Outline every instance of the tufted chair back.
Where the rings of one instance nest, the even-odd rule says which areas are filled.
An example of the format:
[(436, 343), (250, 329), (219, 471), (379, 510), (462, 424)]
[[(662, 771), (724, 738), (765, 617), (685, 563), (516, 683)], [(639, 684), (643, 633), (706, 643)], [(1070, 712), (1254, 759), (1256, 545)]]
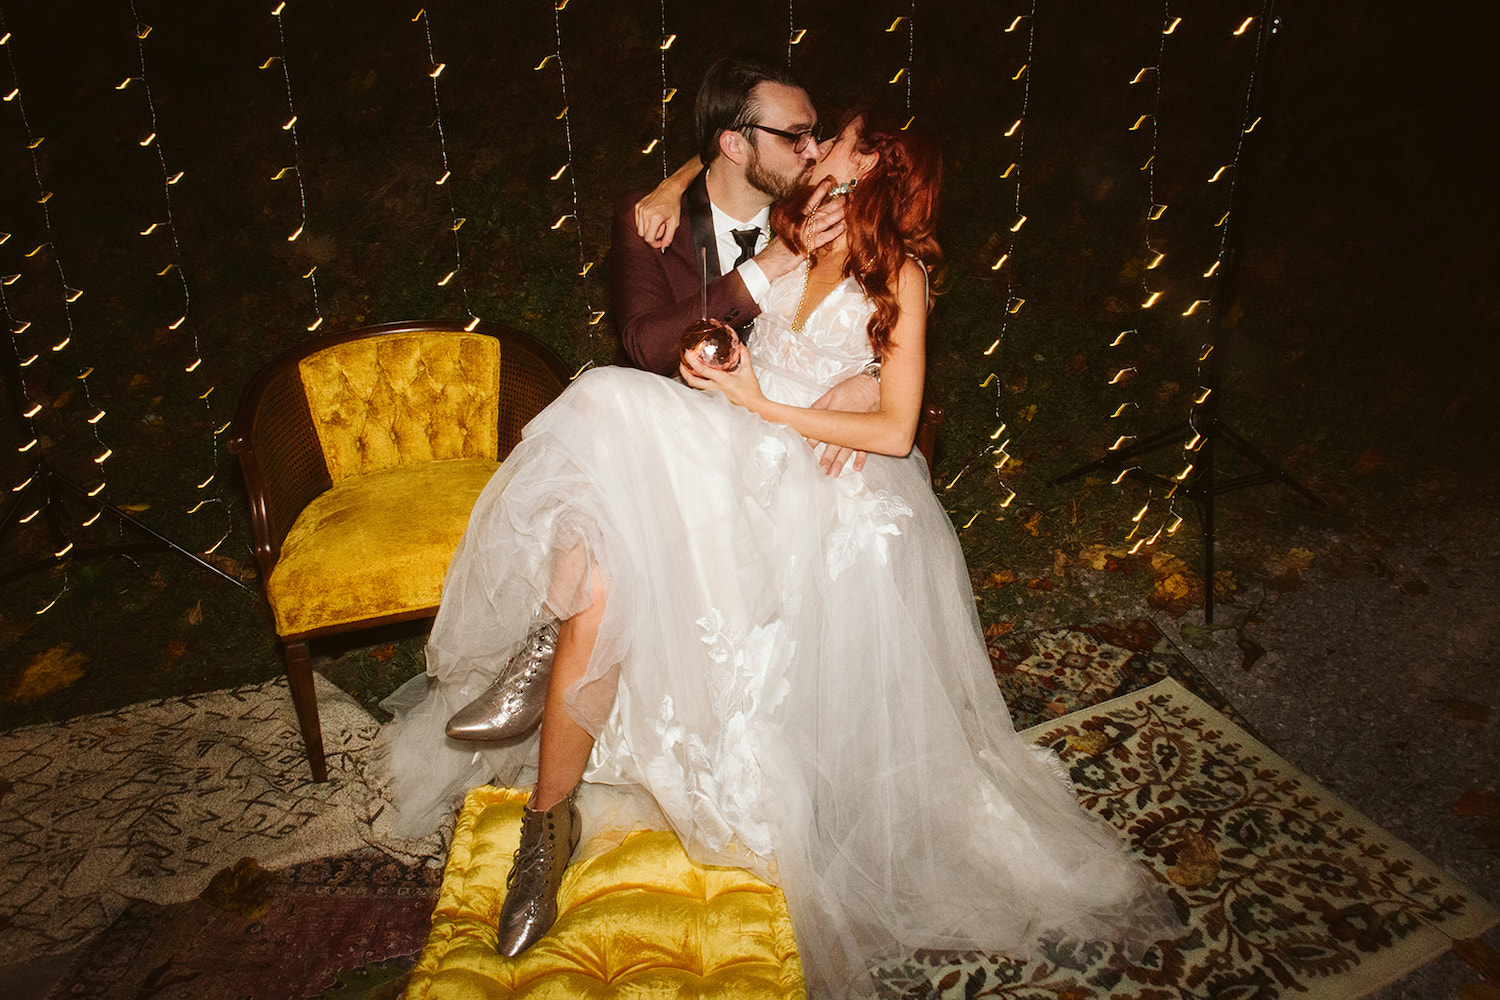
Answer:
[(496, 337), (461, 331), (440, 336), (421, 331), (337, 343), (301, 359), (298, 366), (315, 432), (332, 482), (409, 463), (467, 458), (497, 459), (501, 347)]

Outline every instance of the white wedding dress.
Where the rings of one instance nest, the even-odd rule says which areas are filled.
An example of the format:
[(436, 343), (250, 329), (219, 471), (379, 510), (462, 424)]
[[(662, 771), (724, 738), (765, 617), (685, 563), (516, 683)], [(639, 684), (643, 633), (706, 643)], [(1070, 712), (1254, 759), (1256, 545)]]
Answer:
[[(827, 478), (799, 434), (673, 380), (620, 367), (587, 371), (535, 420), (481, 497), (451, 567), (427, 652), (428, 673), (392, 697), (398, 717), (385, 733), (389, 781), (409, 832), (432, 830), (467, 787), (489, 781), (512, 784), (534, 781), (536, 737), (484, 751), (443, 737), (444, 720), (487, 687), (543, 612), (566, 617), (585, 605), (591, 567), (608, 581), (606, 613), (588, 674), (569, 699), (572, 712), (597, 738), (580, 803), (589, 825), (591, 785), (642, 788), (697, 861), (747, 867), (784, 888), (811, 996), (864, 996), (874, 991), (869, 969), (922, 948), (999, 952), (1022, 958), (1050, 938), (1150, 941), (1173, 930), (1165, 899), (1106, 828), (1080, 810), (1058, 761), (1018, 738), (990, 670), (965, 566), (954, 530), (931, 490), (922, 458), (870, 456), (862, 472)], [(800, 270), (777, 282), (750, 341), (753, 365), (767, 396), (804, 406), (873, 359), (866, 328), (871, 306), (852, 278), (835, 288), (797, 333), (789, 326), (804, 280)]]

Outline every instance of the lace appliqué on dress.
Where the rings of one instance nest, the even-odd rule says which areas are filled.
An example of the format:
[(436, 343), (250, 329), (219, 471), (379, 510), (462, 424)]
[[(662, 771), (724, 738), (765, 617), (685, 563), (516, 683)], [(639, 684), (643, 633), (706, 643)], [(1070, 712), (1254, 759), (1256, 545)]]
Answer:
[(837, 519), (840, 526), (829, 537), (826, 560), (829, 578), (834, 580), (853, 564), (860, 552), (871, 551), (881, 566), (887, 563), (888, 537), (901, 534), (895, 518), (912, 516), (913, 510), (902, 497), (884, 490), (869, 490), (861, 473), (847, 473), (837, 479)]
[(764, 805), (769, 800), (762, 786), (763, 767), (757, 756), (762, 734), (789, 690), (784, 671), (791, 651), (781, 622), (751, 627), (727, 623), (722, 613), (716, 610), (697, 621), (708, 660), (705, 685), (718, 726), (708, 732), (688, 731), (677, 721), (673, 697), (665, 695), (653, 724), (660, 750), (646, 765), (647, 776), (655, 789), (682, 789), (680, 804), (693, 821), (696, 835), (710, 850), (764, 867), (774, 852)]

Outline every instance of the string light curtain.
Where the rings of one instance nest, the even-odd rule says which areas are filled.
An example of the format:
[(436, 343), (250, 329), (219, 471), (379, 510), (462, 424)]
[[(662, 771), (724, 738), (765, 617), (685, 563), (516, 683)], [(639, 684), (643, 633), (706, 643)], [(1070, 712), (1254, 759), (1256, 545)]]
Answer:
[[(35, 203), (39, 208), (44, 240), (22, 254), (25, 259), (34, 259), (46, 253), (56, 271), (65, 330), (47, 336), (29, 320), (11, 315), (8, 298), (4, 309), (24, 387), (27, 371), (46, 364), (56, 364), (61, 371), (74, 354), (75, 319), (73, 306), (84, 293), (70, 285), (53, 230), (51, 210), (54, 193), (45, 186), (38, 151), (46, 139), (34, 131), (27, 112), (13, 52), (16, 41), (0, 11), (0, 50), (4, 51), (10, 74), (9, 86), (1, 84), (0, 102), (13, 109), (21, 125), (35, 183)], [(84, 402), (86, 433), (92, 437), (93, 484), (86, 489), (88, 497), (108, 496), (106, 462), (114, 455), (100, 431), (105, 413), (92, 396), (90, 380), (94, 367), (74, 368)], [(24, 426), (32, 429), (30, 437), (19, 446), (19, 452), (38, 458), (42, 447), (34, 422), (44, 409), (23, 390), (23, 398), (11, 402), (19, 407)], [(51, 517), (52, 526), (63, 541), (53, 554), (57, 559), (67, 556), (76, 546), (70, 531), (73, 526), (59, 517)], [(68, 589), (68, 578), (65, 570), (57, 596), (36, 612), (41, 614), (52, 608)], [(24, 494), (33, 483), (31, 476), (11, 488), (13, 493)], [(18, 272), (0, 278), (6, 287), (15, 286), (23, 276)], [(40, 507), (20, 519), (25, 524), (41, 514)], [(91, 525), (100, 516), (97, 512), (79, 526)], [(9, 243), (10, 234), (0, 232), (0, 243)]]
[(215, 384), (204, 361), (199, 333), (191, 315), (192, 300), (183, 252), (173, 208), (173, 192), (186, 174), (169, 167), (148, 70), (147, 45), (153, 33), (152, 26), (143, 22), (133, 1), (130, 5), (133, 32), (139, 58), (137, 75), (125, 77), (115, 88), (123, 95), (140, 94), (144, 101), (147, 120), (138, 144), (142, 149), (154, 151), (161, 172), (163, 196), (160, 205), (160, 218), (150, 220), (138, 233), (156, 247), (163, 233), (170, 237), (170, 248), (161, 267), (151, 265), (157, 276), (177, 283), (181, 293), (180, 309), (167, 328), (173, 331), (185, 331), (190, 341), (189, 356), (183, 368), (190, 378), (189, 385), (203, 411), (206, 424), (213, 429), (207, 443), (205, 462), (195, 480), (197, 493), (186, 513), (196, 515), (211, 505), (223, 515), (224, 523), (217, 540), (204, 551), (211, 555), (230, 537), (234, 528), (230, 507), (225, 501), (216, 472), (221, 455), (219, 441), (231, 424), (227, 419), (221, 420), (215, 414)]
[[(295, 180), (298, 192), (300, 216), (299, 226), (287, 236), (288, 242), (294, 242), (304, 235), (308, 225), (307, 198), (303, 175), (303, 157), (297, 127), (298, 119), (288, 61), (284, 17), (289, 3), (283, 0), (269, 12), (275, 20), (281, 50), (279, 55), (273, 55), (260, 64), (260, 69), (269, 70), (276, 66), (280, 68), (286, 94), (286, 115), (280, 127), (290, 138), (293, 164), (282, 168), (272, 177), (272, 181), (280, 181), (290, 177)], [(317, 265), (313, 264), (302, 276), (310, 285), (314, 318), (305, 328), (310, 332), (316, 332), (324, 323), (316, 275)]]
[[(1023, 211), (1022, 166), (1025, 160), (1025, 125), (1030, 103), (1034, 61), (1037, 7), (1034, 1), (1029, 11), (1012, 15), (1004, 32), (1023, 40), (1025, 56), (1004, 76), (1017, 90), (1019, 115), (1004, 128), (1003, 137), (1010, 151), (1008, 165), (996, 178), (1013, 185), (1014, 197), (1011, 217), (1004, 221), (1003, 250), (988, 269), (1003, 282), (1002, 305), (999, 317), (1000, 327), (992, 341), (981, 354), (992, 366), (998, 361), (1011, 324), (1025, 304), (1025, 299), (1016, 294), (1014, 261), (1020, 233), (1028, 219)], [(1004, 390), (1000, 375), (992, 367), (979, 387), (993, 391), (995, 400), (994, 419), (997, 425), (978, 455), (959, 470), (943, 487), (944, 492), (951, 491), (965, 474), (981, 462), (989, 462), (995, 472), (1000, 508), (1008, 508), (1018, 494), (1006, 483), (1005, 468), (1011, 462), (1009, 428), (1004, 416)], [(973, 512), (961, 527), (968, 528), (983, 512), (983, 507)]]
[(553, 5), (555, 49), (543, 58), (534, 69), (539, 72), (555, 65), (558, 78), (562, 107), (556, 118), (562, 125), (566, 148), (567, 161), (550, 178), (555, 182), (565, 179), (569, 187), (571, 211), (560, 215), (550, 227), (554, 232), (563, 230), (571, 219), (577, 236), (580, 286), (584, 301), (588, 331), (588, 351), (582, 352), (594, 356), (610, 348), (599, 326), (606, 314), (604, 310), (595, 308), (591, 290), (590, 274), (596, 263), (589, 258), (585, 244), (582, 222), (579, 215), (580, 202), (565, 61), (563, 57), (563, 38), (562, 19), (570, 0), (557, 0)]
[(439, 82), (447, 66), (437, 58), (433, 42), (430, 15), (424, 6), (412, 19), (412, 23), (420, 23), (424, 31), (428, 62), (427, 76), (431, 81), (435, 118), (433, 124), (438, 138), (442, 169), (434, 183), (447, 193), (450, 220), (449, 227), (453, 242), (454, 266), (437, 283), (439, 287), (445, 287), (457, 280), (464, 312), (469, 319), (465, 329), (473, 330), (481, 320), (472, 310), (463, 259), (460, 231), (467, 219), (459, 214), (455, 199), (446, 133), (441, 103)]

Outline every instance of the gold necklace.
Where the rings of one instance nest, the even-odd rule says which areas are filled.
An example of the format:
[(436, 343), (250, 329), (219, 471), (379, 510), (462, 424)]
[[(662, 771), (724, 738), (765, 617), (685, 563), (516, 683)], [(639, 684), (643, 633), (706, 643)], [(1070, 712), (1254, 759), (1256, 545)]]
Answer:
[(809, 287), (812, 268), (812, 260), (808, 259), (800, 296), (792, 318), (792, 329), (794, 333), (801, 333), (808, 317), (803, 316), (801, 323), (798, 323), (797, 318), (802, 312), (805, 305)]

